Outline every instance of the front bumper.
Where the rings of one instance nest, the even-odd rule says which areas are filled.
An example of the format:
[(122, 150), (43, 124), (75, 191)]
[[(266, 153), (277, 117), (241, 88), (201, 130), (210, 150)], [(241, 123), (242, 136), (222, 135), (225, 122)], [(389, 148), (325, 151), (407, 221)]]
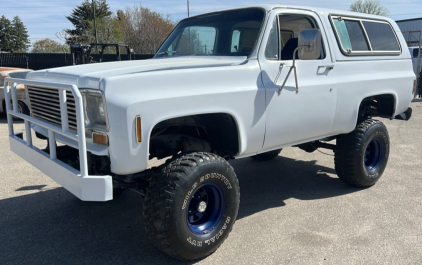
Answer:
[[(88, 175), (86, 145), (82, 98), (78, 88), (74, 85), (43, 82), (18, 79), (6, 78), (5, 83), (6, 110), (9, 129), (9, 137), (10, 149), (24, 159), (83, 201), (107, 201), (113, 199), (113, 190), (112, 177), (107, 175), (103, 176), (92, 176)], [(18, 83), (22, 84), (47, 88), (58, 89), (60, 97), (60, 109), (62, 120), (62, 126), (55, 125), (17, 112), (17, 94), (16, 87)], [(73, 168), (59, 160), (56, 153), (56, 136), (65, 137), (75, 142), (79, 151), (79, 171)], [(67, 125), (67, 117), (66, 98), (65, 94), (66, 90), (70, 90), (75, 98), (76, 106), (77, 132), (76, 134), (70, 131)], [(50, 149), (49, 154), (39, 149), (32, 144), (32, 139), (31, 128), (35, 125), (45, 129), (48, 133), (48, 138)], [(14, 133), (13, 122), (13, 116), (23, 120), (25, 125), (25, 141), (21, 133)], [(11, 107), (11, 101), (14, 108)]]
[(83, 201), (107, 201), (113, 199), (112, 184), (112, 176), (82, 176), (80, 172), (57, 159), (50, 159), (50, 155), (35, 147), (28, 147), (24, 140), (20, 139), (19, 135), (12, 136), (9, 136), (10, 149), (15, 153), (28, 162), (62, 186)]

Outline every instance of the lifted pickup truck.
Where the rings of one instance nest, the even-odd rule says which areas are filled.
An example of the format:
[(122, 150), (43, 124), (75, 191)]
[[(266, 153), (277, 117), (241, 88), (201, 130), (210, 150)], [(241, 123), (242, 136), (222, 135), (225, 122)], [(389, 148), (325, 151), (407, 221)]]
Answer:
[[(238, 213), (240, 193), (237, 177), (227, 160), (249, 157), (259, 160), (269, 160), (277, 157), (283, 147), (297, 146), (311, 153), (319, 147), (329, 148), (335, 151), (335, 168), (340, 179), (354, 186), (367, 187), (376, 183), (386, 168), (390, 150), (387, 128), (373, 117), (408, 120), (411, 115), (410, 103), (415, 92), (415, 77), (406, 43), (395, 22), (385, 17), (316, 8), (263, 5), (216, 12), (188, 18), (179, 23), (151, 60), (106, 63), (66, 67), (28, 73), (26, 80), (6, 78), (6, 97), (11, 149), (83, 201), (105, 201), (113, 199), (113, 189), (132, 188), (144, 193), (143, 212), (147, 234), (155, 246), (173, 257), (183, 260), (197, 259), (213, 253), (223, 242), (231, 231)], [(31, 115), (17, 113), (16, 83), (25, 83)], [(33, 146), (31, 130), (48, 141), (48, 149), (41, 150)], [(13, 116), (25, 120), (25, 136), (13, 130)], [(156, 168), (148, 168), (149, 159), (170, 157), (163, 165)], [(335, 138), (336, 144), (324, 143)]]

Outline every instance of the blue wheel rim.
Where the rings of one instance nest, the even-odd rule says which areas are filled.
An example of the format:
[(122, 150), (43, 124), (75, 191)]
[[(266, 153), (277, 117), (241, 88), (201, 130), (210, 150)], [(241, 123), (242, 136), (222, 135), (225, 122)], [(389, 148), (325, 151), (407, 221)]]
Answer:
[(186, 221), (189, 228), (193, 233), (201, 235), (206, 234), (210, 232), (217, 226), (221, 219), (224, 209), (225, 202), (223, 193), (220, 187), (213, 183), (206, 183), (198, 188), (195, 192), (191, 197), (186, 211)]
[(365, 151), (364, 161), (366, 169), (372, 172), (376, 171), (380, 164), (381, 164), (384, 154), (383, 148), (383, 144), (378, 140), (376, 139), (372, 139), (369, 143)]

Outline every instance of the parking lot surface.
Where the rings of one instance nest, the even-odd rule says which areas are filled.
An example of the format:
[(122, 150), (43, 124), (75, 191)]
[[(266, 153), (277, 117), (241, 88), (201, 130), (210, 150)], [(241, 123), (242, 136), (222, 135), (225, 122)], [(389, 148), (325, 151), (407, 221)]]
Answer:
[[(380, 181), (371, 188), (360, 189), (349, 186), (338, 179), (334, 168), (333, 151), (321, 149), (328, 155), (319, 152), (307, 153), (297, 148), (285, 148), (276, 159), (266, 162), (259, 162), (248, 158), (231, 161), (239, 179), (241, 190), (241, 203), (238, 217), (233, 230), (223, 245), (211, 256), (188, 264), (422, 264), (422, 99), (415, 99), (411, 106), (414, 112), (410, 122), (382, 119), (388, 129), (391, 141), (389, 163)], [(39, 171), (10, 151), (8, 141), (8, 131), (5, 114), (0, 115), (0, 264), (179, 264), (154, 248), (146, 238), (143, 226), (141, 195), (129, 190), (110, 202), (82, 202)], [(23, 123), (15, 127), (23, 131)]]

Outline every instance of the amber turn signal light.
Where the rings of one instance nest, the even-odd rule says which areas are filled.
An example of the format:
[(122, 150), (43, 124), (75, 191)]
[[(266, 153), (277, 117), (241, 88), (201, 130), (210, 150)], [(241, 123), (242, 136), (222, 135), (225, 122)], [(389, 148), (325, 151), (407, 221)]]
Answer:
[(93, 142), (99, 144), (108, 146), (108, 136), (105, 134), (100, 133), (96, 132), (93, 132)]
[(142, 137), (141, 122), (141, 118), (140, 116), (136, 116), (136, 137), (137, 143), (143, 142), (142, 141)]

